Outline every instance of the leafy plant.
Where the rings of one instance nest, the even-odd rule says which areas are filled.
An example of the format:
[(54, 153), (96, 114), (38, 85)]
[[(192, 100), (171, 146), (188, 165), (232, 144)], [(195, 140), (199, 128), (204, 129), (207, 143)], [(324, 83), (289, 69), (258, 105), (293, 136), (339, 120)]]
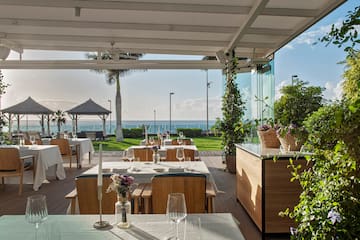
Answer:
[(360, 25), (360, 6), (357, 6), (353, 11), (349, 11), (346, 19), (342, 23), (340, 27), (337, 27), (333, 24), (329, 33), (324, 36), (319, 40), (322, 42), (327, 42), (327, 45), (331, 43), (338, 46), (339, 48), (345, 45), (344, 51), (348, 52), (350, 57), (355, 56), (360, 51), (355, 49), (355, 48), (360, 42), (358, 35), (357, 27), (355, 27)]
[(322, 93), (324, 89), (320, 87), (311, 86), (307, 86), (309, 82), (305, 82), (298, 79), (294, 79), (294, 84), (285, 86), (279, 91), (283, 94), (282, 95), (279, 100), (275, 101), (274, 106), (274, 113), (275, 121), (285, 126), (292, 124), (296, 124), (298, 126), (302, 126), (304, 119), (310, 114), (315, 111), (322, 106)]
[(236, 79), (236, 73), (237, 59), (233, 54), (232, 58), (227, 62), (227, 77), (226, 84), (225, 93), (222, 100), (222, 105), (223, 119), (221, 122), (222, 140), (222, 144), (224, 148), (225, 155), (232, 156), (236, 155), (236, 150), (235, 143), (240, 143), (244, 142), (245, 137), (247, 130), (241, 120), (244, 115), (245, 107), (245, 103), (242, 99), (239, 90), (235, 81)]
[[(360, 233), (360, 223), (358, 220), (360, 217), (360, 139), (360, 91), (359, 84), (348, 84), (348, 81), (354, 81), (349, 76), (360, 74), (359, 70), (356, 66), (360, 63), (360, 53), (356, 58), (353, 56), (348, 56), (347, 61), (349, 67), (344, 74), (345, 82), (344, 86), (352, 86), (344, 91), (354, 93), (354, 95), (345, 94), (342, 100), (325, 107), (321, 108), (306, 120), (305, 124), (310, 133), (309, 138), (309, 142), (313, 147), (314, 154), (308, 159), (312, 162), (312, 167), (301, 173), (298, 172), (299, 167), (292, 164), (294, 180), (299, 180), (300, 184), (303, 189), (301, 194), (299, 203), (293, 210), (287, 209), (283, 214), (295, 219), (298, 225), (292, 231), (292, 239), (359, 239)], [(359, 83), (360, 79), (356, 79)]]

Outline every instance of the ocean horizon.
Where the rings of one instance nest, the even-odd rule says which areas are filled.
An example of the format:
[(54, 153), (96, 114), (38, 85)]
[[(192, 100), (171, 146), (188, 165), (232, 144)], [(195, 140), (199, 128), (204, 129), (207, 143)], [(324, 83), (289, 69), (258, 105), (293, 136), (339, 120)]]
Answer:
[[(156, 121), (152, 120), (129, 120), (125, 121), (122, 121), (122, 128), (139, 128), (146, 124), (148, 131), (148, 133), (152, 134), (161, 133), (168, 131), (170, 123), (169, 120), (160, 120)], [(199, 128), (205, 131), (207, 127), (206, 120), (171, 120), (171, 133), (176, 133), (177, 128)], [(78, 120), (78, 132), (85, 131), (102, 131), (102, 124), (101, 120)], [(41, 128), (39, 120), (20, 120), (20, 131), (37, 131), (41, 132)], [(106, 130), (107, 134), (114, 134), (116, 125), (115, 120), (111, 120), (111, 127), (109, 119), (106, 122)], [(72, 132), (72, 121), (68, 121), (63, 125), (61, 127), (61, 131), (65, 131)], [(50, 133), (57, 133), (57, 128), (56, 123), (50, 121)], [(17, 131), (17, 122), (13, 120), (12, 127), (12, 131)], [(215, 124), (215, 120), (209, 120), (209, 129)], [(47, 131), (46, 122), (45, 124), (45, 131)], [(2, 130), (7, 131), (7, 127)]]

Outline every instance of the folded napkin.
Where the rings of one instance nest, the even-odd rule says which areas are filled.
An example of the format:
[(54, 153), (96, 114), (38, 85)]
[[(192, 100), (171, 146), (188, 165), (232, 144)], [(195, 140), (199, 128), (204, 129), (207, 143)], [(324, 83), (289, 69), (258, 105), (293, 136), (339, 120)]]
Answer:
[(184, 168), (169, 168), (169, 172), (184, 172)]

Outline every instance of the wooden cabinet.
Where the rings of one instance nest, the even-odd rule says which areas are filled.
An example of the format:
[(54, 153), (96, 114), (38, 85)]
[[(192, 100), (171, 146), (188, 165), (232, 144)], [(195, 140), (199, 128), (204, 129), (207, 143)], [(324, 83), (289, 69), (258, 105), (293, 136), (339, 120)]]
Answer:
[[(294, 222), (287, 217), (280, 217), (279, 212), (284, 210), (289, 207), (291, 210), (298, 202), (299, 196), (301, 192), (301, 187), (297, 181), (291, 182), (291, 168), (288, 168), (290, 158), (292, 158), (296, 164), (301, 164), (304, 169), (307, 163), (303, 156), (299, 152), (295, 152), (284, 154), (279, 152), (279, 149), (261, 149), (259, 145), (248, 144), (237, 145), (236, 160), (236, 193), (237, 199), (242, 205), (261, 232), (264, 234), (288, 233), (290, 226), (295, 226)], [(273, 160), (276, 155), (276, 161)]]

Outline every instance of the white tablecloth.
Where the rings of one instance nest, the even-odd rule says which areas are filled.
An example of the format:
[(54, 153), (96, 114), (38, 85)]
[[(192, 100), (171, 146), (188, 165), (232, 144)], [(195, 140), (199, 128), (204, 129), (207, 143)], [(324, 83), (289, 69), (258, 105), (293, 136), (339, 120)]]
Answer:
[[(102, 162), (103, 173), (112, 173), (127, 174), (132, 176), (135, 178), (135, 182), (140, 183), (150, 183), (153, 176), (160, 173), (168, 173), (169, 171), (176, 172), (184, 172), (201, 173), (206, 175), (209, 181), (213, 181), (210, 173), (205, 163), (201, 161), (193, 161), (189, 162), (185, 161), (186, 162), (160, 162), (156, 164), (151, 162)], [(98, 174), (98, 165), (86, 171), (82, 174), (86, 175), (91, 174)]]
[(70, 138), (69, 140), (70, 144), (74, 145), (79, 144), (80, 144), (80, 155), (81, 159), (83, 159), (85, 155), (89, 154), (89, 158), (90, 160), (94, 151), (93, 145), (91, 139), (87, 138)]
[(20, 146), (20, 156), (30, 155), (34, 155), (36, 158), (36, 162), (35, 177), (33, 185), (33, 190), (37, 191), (41, 185), (46, 179), (47, 171), (49, 168), (54, 166), (55, 172), (56, 177), (60, 180), (65, 179), (66, 175), (64, 170), (62, 158), (58, 146), (52, 145), (27, 145), (23, 146)]
[[(94, 150), (92, 142), (90, 138), (68, 138), (70, 144), (72, 145), (79, 144), (80, 146), (80, 158), (83, 159), (86, 154), (89, 154), (89, 158), (91, 159), (92, 155), (94, 152)], [(51, 138), (42, 138), (43, 145), (44, 144), (50, 144)]]
[[(175, 231), (174, 224), (170, 224), (164, 214), (139, 214), (139, 215), (130, 215), (131, 227), (125, 230), (115, 226), (107, 230), (97, 230), (93, 228), (93, 223), (99, 220), (99, 215), (50, 215), (46, 221), (40, 225), (38, 235), (39, 239), (54, 240), (71, 240), (75, 239), (82, 240), (140, 240), (163, 240), (175, 235)], [(239, 229), (230, 213), (218, 213), (214, 214), (189, 214), (186, 219), (179, 224), (179, 235), (181, 240), (244, 240), (245, 238)], [(0, 218), (0, 239), (22, 240), (27, 239), (34, 239), (35, 233), (35, 228), (34, 224), (27, 223), (24, 215), (5, 215)], [(114, 215), (103, 215), (103, 219), (113, 223)]]

